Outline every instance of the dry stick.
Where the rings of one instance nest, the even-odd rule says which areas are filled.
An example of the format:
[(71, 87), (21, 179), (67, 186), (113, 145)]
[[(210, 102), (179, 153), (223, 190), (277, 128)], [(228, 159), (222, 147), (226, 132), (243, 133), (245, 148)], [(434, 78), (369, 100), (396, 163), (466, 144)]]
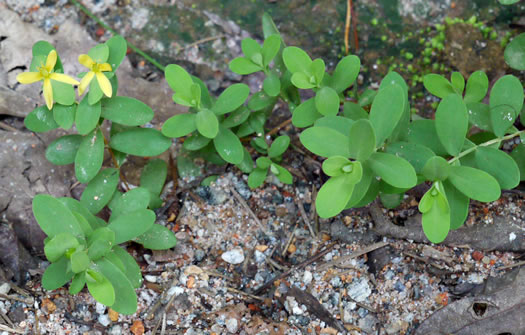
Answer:
[(32, 305), (34, 303), (33, 299), (26, 299), (20, 298), (16, 296), (12, 295), (8, 295), (1, 293), (0, 292), (0, 297), (1, 299), (18, 301), (24, 303), (28, 305)]
[(231, 287), (226, 287), (228, 291), (232, 292), (249, 297), (256, 300), (263, 301), (264, 301), (264, 298), (241, 291)]
[(316, 236), (309, 219), (306, 214), (302, 200), (298, 199), (297, 200), (298, 206), (302, 217), (304, 222), (307, 226), (309, 230), (312, 237), (315, 238)]
[(354, 252), (348, 255), (342, 256), (335, 260), (328, 263), (326, 263), (316, 268), (316, 271), (320, 272), (325, 270), (331, 267), (333, 267), (352, 259), (363, 255), (375, 250), (383, 247), (387, 245), (389, 245), (389, 243), (385, 242), (378, 242)]
[(231, 191), (234, 196), (237, 200), (249, 213), (253, 218), (257, 224), (261, 227), (261, 229), (265, 230), (265, 228), (261, 221), (259, 219), (240, 195), (232, 188), (230, 188)]
[(525, 265), (525, 261), (522, 261), (509, 265), (496, 268), (496, 270), (504, 270), (520, 266)]
[(7, 315), (0, 310), (0, 314), (7, 324), (12, 327), (16, 327), (15, 326)]
[(407, 256), (420, 261), (426, 264), (433, 266), (438, 269), (441, 270), (445, 269), (445, 267), (433, 262), (432, 262), (428, 259), (424, 257), (419, 256), (412, 253), (403, 251), (402, 253)]
[(208, 42), (225, 37), (227, 35), (223, 34), (221, 34), (217, 36), (213, 36), (201, 39), (194, 42), (183, 47), (178, 47), (176, 51), (176, 53), (178, 53), (183, 50), (202, 44)]
[(287, 119), (271, 130), (265, 135), (270, 136), (271, 136), (275, 134), (283, 128), (290, 124), (292, 121), (292, 119)]
[(339, 299), (338, 304), (340, 316), (340, 321), (344, 323), (344, 312), (342, 304), (343, 288), (340, 288), (339, 291)]
[(295, 233), (297, 225), (298, 224), (295, 224), (291, 234), (290, 235), (281, 254), (282, 257), (284, 257), (286, 253), (288, 248), (292, 242), (294, 235), (295, 237)]
[(166, 314), (164, 311), (163, 315), (162, 320), (161, 335), (165, 335), (166, 329)]
[(263, 291), (272, 285), (276, 281), (284, 278), (290, 275), (293, 271), (298, 270), (305, 267), (310, 264), (316, 261), (325, 255), (334, 248), (333, 247), (338, 243), (337, 242), (332, 242), (331, 244), (314, 256), (307, 260), (291, 268), (285, 272), (280, 275), (275, 276), (264, 284), (253, 293), (256, 295), (258, 295)]
[(344, 41), (345, 45), (345, 52), (348, 56), (349, 50), (349, 33), (351, 20), (352, 4), (352, 0), (347, 0), (347, 7), (345, 25)]
[(23, 331), (17, 330), (0, 324), (0, 330), (5, 331), (12, 333), (19, 334), (25, 334), (25, 332)]
[(1, 121), (0, 122), (0, 128), (2, 128), (6, 130), (15, 132), (19, 130)]
[(119, 170), (119, 174), (127, 189), (128, 190), (130, 190), (130, 188), (125, 177), (120, 169), (120, 167), (116, 159), (112, 150), (109, 145), (109, 143), (104, 135), (102, 131), (101, 132), (104, 142), (109, 152), (112, 159), (112, 161), (116, 169)]

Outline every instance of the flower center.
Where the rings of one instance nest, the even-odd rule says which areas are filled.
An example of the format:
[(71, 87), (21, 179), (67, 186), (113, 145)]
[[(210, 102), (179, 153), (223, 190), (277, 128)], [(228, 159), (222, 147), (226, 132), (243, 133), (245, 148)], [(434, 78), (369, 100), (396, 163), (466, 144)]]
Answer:
[(51, 72), (47, 70), (48, 69), (44, 66), (42, 66), (38, 68), (39, 73), (43, 76), (41, 77), (48, 78), (50, 76)]
[(96, 73), (96, 72), (100, 72), (99, 65), (98, 63), (94, 63), (92, 67), (92, 71)]

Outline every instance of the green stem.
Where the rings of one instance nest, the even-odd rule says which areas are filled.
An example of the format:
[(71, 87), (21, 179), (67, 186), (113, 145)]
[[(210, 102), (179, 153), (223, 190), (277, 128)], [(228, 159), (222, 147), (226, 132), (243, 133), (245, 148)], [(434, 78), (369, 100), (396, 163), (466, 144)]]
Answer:
[[(76, 6), (89, 17), (95, 21), (98, 24), (115, 35), (118, 35), (118, 33), (108, 25), (101, 20), (97, 17), (88, 9), (84, 6), (77, 0), (69, 0)], [(143, 51), (128, 41), (127, 40), (127, 45), (135, 52), (141, 56), (153, 65), (162, 71), (164, 71), (165, 67)]]
[(511, 139), (524, 133), (525, 133), (525, 129), (512, 134), (507, 135), (501, 138), (497, 138), (480, 144), (466, 150), (462, 152), (448, 161), (449, 164), (451, 164), (474, 151), (479, 147), (484, 146), (489, 146), (506, 140)]

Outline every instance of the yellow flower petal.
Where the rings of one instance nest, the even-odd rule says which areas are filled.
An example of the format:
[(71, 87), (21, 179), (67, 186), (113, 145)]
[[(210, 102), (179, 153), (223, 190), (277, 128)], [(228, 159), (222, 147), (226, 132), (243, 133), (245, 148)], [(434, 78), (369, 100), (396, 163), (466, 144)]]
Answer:
[(96, 75), (97, 80), (100, 87), (103, 92), (107, 97), (111, 97), (112, 95), (112, 87), (110, 82), (106, 76), (100, 72), (97, 72)]
[(91, 58), (90, 56), (86, 54), (81, 54), (83, 55), (79, 55), (78, 59), (79, 63), (88, 68), (91, 69), (94, 63), (95, 63)]
[(83, 94), (86, 88), (87, 88), (94, 76), (94, 72), (90, 71), (81, 79), (78, 89), (79, 96)]
[(66, 83), (73, 85), (79, 85), (79, 82), (67, 75), (58, 73), (54, 73), (50, 74), (49, 78), (54, 80)]
[(57, 52), (54, 50), (52, 50), (48, 55), (46, 60), (46, 64), (45, 66), (48, 71), (51, 72), (55, 66), (57, 59)]
[(111, 65), (108, 63), (102, 63), (104, 64), (99, 64), (99, 70), (102, 71), (106, 72), (107, 71), (112, 71)]
[(46, 104), (48, 109), (51, 110), (53, 106), (53, 92), (51, 83), (50, 79), (46, 79), (48, 78), (44, 79), (43, 89), (43, 93)]
[(43, 79), (42, 75), (38, 72), (23, 72), (25, 73), (20, 73), (16, 78), (19, 83), (24, 84), (29, 84), (34, 83)]

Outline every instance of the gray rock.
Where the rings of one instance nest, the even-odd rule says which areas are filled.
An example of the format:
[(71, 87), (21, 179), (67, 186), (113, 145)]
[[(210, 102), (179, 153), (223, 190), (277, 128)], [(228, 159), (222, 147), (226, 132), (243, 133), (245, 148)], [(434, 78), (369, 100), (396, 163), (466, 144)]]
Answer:
[(362, 302), (366, 300), (367, 297), (371, 295), (371, 290), (369, 285), (366, 279), (362, 278), (358, 278), (360, 279), (355, 280), (347, 286), (347, 292), (351, 298), (358, 302)]
[(111, 322), (108, 315), (106, 314), (102, 314), (104, 315), (100, 315), (97, 320), (101, 324), (105, 327), (107, 327)]
[(231, 333), (235, 333), (238, 331), (239, 327), (239, 323), (237, 319), (233, 318), (230, 318), (225, 321), (226, 326), (227, 330)]
[(236, 248), (222, 254), (221, 257), (224, 261), (230, 264), (240, 264), (244, 261), (245, 257), (244, 258), (243, 250), (240, 248)]
[(309, 285), (311, 282), (313, 278), (313, 276), (311, 272), (307, 270), (306, 270), (303, 275), (303, 282), (305, 285)]

